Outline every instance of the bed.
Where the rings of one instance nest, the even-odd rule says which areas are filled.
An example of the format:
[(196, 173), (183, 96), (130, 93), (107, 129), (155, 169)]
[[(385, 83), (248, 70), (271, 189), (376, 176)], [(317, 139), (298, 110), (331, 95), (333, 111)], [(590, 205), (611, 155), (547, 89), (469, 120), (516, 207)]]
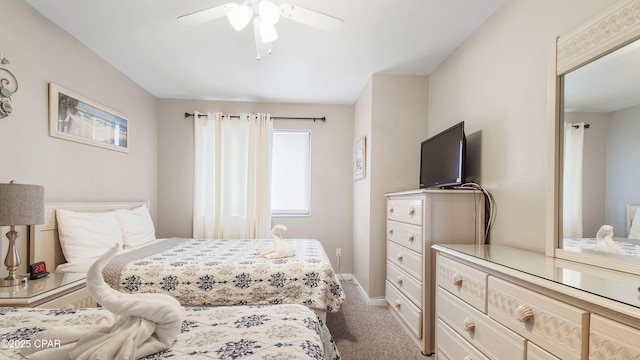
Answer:
[[(640, 259), (640, 211), (636, 211), (640, 208), (640, 204), (628, 204), (626, 211), (626, 231), (627, 237), (613, 237), (612, 239), (617, 246), (622, 251), (620, 255), (634, 257)], [(563, 238), (563, 249), (575, 251), (598, 251), (598, 240), (595, 238)]]
[[(196, 307), (185, 308), (182, 326), (176, 341), (171, 348), (149, 356), (144, 359), (252, 359), (317, 359), (336, 360), (340, 358), (331, 335), (322, 321), (306, 306), (294, 304), (246, 306)], [(20, 308), (0, 308), (0, 358), (15, 359), (24, 359), (18, 348), (41, 346), (56, 347), (56, 343), (43, 343), (30, 340), (35, 334), (52, 327), (94, 324), (107, 310), (101, 308), (95, 309), (42, 309)]]
[[(296, 248), (296, 256), (282, 259), (267, 259), (256, 256), (259, 249), (273, 242), (269, 240), (213, 240), (191, 239), (156, 239), (153, 233), (153, 241), (133, 241), (135, 246), (127, 247), (127, 238), (124, 239), (125, 248), (123, 253), (113, 258), (111, 263), (104, 271), (105, 278), (112, 287), (127, 293), (153, 292), (170, 294), (179, 300), (183, 306), (206, 306), (298, 303), (312, 308), (324, 317), (324, 312), (337, 312), (344, 299), (344, 293), (338, 279), (320, 242), (312, 239), (286, 239)], [(50, 203), (45, 205), (45, 224), (31, 227), (29, 252), (30, 262), (43, 261), (56, 267), (57, 271), (80, 272), (86, 271), (85, 265), (92, 263), (81, 258), (88, 252), (101, 253), (99, 242), (109, 241), (113, 227), (102, 224), (92, 225), (86, 222), (76, 223), (71, 228), (89, 228), (91, 233), (77, 234), (76, 255), (71, 256), (69, 234), (61, 231), (63, 223), (69, 228), (61, 215), (86, 216), (135, 211), (147, 204), (143, 202), (125, 202), (121, 203)], [(102, 238), (88, 241), (86, 237), (95, 237), (97, 233), (103, 234)], [(122, 233), (126, 233), (124, 226), (120, 222)], [(95, 244), (99, 249), (88, 249)], [(67, 262), (68, 257), (73, 257), (73, 261)], [(145, 219), (150, 220), (148, 212)]]

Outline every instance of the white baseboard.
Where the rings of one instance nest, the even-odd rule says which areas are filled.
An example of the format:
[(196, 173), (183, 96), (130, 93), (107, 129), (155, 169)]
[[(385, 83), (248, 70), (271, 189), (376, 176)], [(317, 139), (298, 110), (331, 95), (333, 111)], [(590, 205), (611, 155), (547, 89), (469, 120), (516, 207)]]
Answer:
[(347, 281), (351, 282), (356, 285), (357, 288), (366, 301), (367, 305), (385, 307), (388, 305), (387, 301), (384, 297), (374, 298), (370, 298), (366, 292), (359, 283), (355, 277), (351, 274), (337, 274), (338, 279), (342, 281)]

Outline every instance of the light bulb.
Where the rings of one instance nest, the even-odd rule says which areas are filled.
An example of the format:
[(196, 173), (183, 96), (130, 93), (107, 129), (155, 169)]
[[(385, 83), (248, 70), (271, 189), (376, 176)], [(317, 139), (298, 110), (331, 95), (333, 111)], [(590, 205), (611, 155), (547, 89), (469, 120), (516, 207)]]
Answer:
[(280, 9), (271, 1), (264, 0), (259, 2), (258, 7), (258, 13), (262, 20), (274, 26), (279, 20), (280, 16)]
[(234, 6), (227, 14), (228, 19), (233, 28), (237, 31), (241, 31), (250, 21), (253, 14), (252, 10), (243, 4), (243, 5)]

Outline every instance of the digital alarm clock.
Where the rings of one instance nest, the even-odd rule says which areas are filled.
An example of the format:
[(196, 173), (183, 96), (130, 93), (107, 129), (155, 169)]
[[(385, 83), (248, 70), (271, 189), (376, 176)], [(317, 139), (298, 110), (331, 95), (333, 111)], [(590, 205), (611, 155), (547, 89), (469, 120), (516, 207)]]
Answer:
[(49, 273), (46, 269), (46, 265), (44, 261), (40, 261), (29, 265), (30, 275), (30, 279), (32, 280), (41, 278), (46, 277)]

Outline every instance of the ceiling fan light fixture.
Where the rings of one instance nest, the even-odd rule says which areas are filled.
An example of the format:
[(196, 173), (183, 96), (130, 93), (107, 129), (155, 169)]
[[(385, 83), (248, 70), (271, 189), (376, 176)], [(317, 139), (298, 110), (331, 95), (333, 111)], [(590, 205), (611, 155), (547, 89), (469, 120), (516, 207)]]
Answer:
[(263, 0), (258, 3), (258, 13), (260, 17), (263, 21), (268, 23), (274, 25), (279, 21), (280, 17), (280, 9), (272, 2), (267, 0)]
[(254, 36), (256, 51), (257, 57), (256, 55), (256, 60), (261, 60), (263, 56), (270, 55), (272, 51), (271, 49), (272, 43), (266, 43), (262, 40), (262, 36), (260, 33), (260, 25), (259, 25), (261, 21), (259, 17), (255, 17), (253, 21), (253, 26)]
[(277, 32), (273, 24), (268, 23), (261, 18), (258, 18), (258, 22), (259, 30), (260, 37), (263, 43), (270, 43), (278, 39)]
[(250, 21), (253, 15), (253, 11), (245, 5), (243, 4), (241, 5), (235, 6), (227, 13), (227, 17), (232, 27), (237, 31), (241, 31)]
[(237, 0), (243, 3), (230, 2), (177, 17), (180, 22), (191, 25), (196, 25), (226, 16), (231, 25), (236, 31), (240, 31), (246, 27), (249, 22), (253, 22), (253, 30), (256, 49), (256, 59), (260, 60), (263, 56), (271, 54), (273, 42), (279, 38), (275, 26), (278, 21), (282, 17), (322, 30), (332, 32), (340, 28), (344, 20), (329, 15), (287, 3), (282, 3), (278, 6), (271, 0)]

